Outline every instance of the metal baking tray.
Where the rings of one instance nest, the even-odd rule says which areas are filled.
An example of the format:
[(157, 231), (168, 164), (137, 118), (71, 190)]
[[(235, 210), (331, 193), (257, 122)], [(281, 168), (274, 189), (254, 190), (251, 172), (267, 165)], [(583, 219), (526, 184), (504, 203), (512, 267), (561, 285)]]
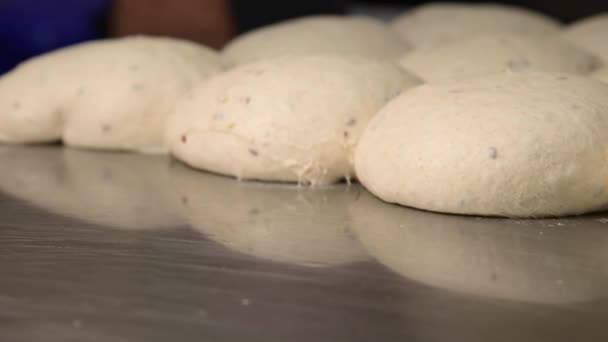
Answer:
[(447, 341), (607, 341), (608, 333), (608, 215), (601, 213), (587, 216), (537, 220), (470, 217), (438, 214), (383, 203), (357, 184), (316, 188), (248, 182), (194, 170), (165, 156), (85, 151), (55, 146), (0, 146), (0, 329), (4, 341), (164, 341), (171, 338), (181, 341), (233, 341), (246, 339), (254, 341)]

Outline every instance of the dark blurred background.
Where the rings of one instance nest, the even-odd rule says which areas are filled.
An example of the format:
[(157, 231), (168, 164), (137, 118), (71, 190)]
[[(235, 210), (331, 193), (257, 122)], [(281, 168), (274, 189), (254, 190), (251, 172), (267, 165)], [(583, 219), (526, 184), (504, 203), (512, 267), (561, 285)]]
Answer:
[[(153, 34), (185, 38), (218, 48), (239, 33), (279, 21), (300, 16), (327, 13), (350, 13), (367, 14), (389, 18), (408, 8), (429, 1), (397, 1), (299, 0), (281, 1), (259, 0), (31, 0), (0, 0), (0, 74), (11, 69), (18, 63), (35, 55), (87, 40), (135, 34)], [(608, 9), (608, 0), (579, 0), (573, 1), (535, 0), (501, 1), (530, 8), (558, 18), (565, 22), (570, 22)]]

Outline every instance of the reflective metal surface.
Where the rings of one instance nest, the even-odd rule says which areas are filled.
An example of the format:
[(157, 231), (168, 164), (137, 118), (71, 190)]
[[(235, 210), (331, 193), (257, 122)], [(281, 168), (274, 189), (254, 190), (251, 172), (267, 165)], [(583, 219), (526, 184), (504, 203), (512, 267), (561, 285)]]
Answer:
[(546, 220), (511, 220), (440, 215), (384, 204), (356, 185), (316, 189), (238, 182), (232, 179), (192, 170), (165, 157), (81, 151), (56, 147), (0, 147), (0, 341), (492, 341), (607, 341), (608, 333), (608, 215)]

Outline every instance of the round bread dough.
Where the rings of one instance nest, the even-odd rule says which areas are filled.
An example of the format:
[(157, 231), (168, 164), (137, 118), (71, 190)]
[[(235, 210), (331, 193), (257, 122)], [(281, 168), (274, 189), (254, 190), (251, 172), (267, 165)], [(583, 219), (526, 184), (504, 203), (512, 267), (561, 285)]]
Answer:
[(205, 234), (206, 237), (234, 251), (259, 258), (276, 262), (312, 267), (334, 266), (368, 260), (369, 258), (349, 229), (350, 225), (347, 203), (355, 199), (359, 193), (350, 187), (343, 185), (315, 189), (284, 185), (240, 182), (236, 182), (232, 179), (203, 172), (199, 172), (175, 163), (172, 169), (172, 179), (179, 211), (191, 224), (193, 228)]
[(0, 79), (0, 141), (15, 143), (35, 143), (61, 140), (68, 145), (91, 148), (156, 152), (168, 150), (163, 140), (166, 119), (177, 99), (193, 85), (199, 83), (220, 70), (221, 60), (218, 54), (210, 49), (193, 43), (166, 38), (134, 37), (90, 42), (59, 50), (27, 61)]
[(418, 80), (392, 63), (350, 56), (290, 56), (244, 65), (217, 76), (197, 87), (177, 104), (175, 112), (168, 121), (167, 139), (171, 152), (179, 159), (194, 167), (247, 179), (293, 182), (316, 185), (326, 184), (353, 177), (352, 154), (360, 134), (370, 118), (388, 101), (406, 88), (418, 84)]
[(608, 293), (608, 282), (606, 248), (608, 233), (601, 217), (596, 218), (586, 217), (584, 225), (579, 218), (540, 220), (513, 220), (490, 218), (476, 218), (432, 213), (386, 204), (364, 191), (357, 201), (351, 201), (352, 228), (366, 250), (381, 263), (404, 277), (433, 286), (471, 295), (534, 303), (557, 304), (584, 302), (605, 298)]
[(567, 40), (574, 44), (595, 54), (608, 64), (608, 12), (583, 19), (572, 24), (565, 29), (562, 36)]
[(608, 184), (605, 176), (608, 172), (608, 85), (593, 79), (574, 75), (536, 72), (495, 74), (465, 81), (427, 84), (408, 91), (392, 101), (372, 119), (362, 136), (356, 151), (355, 163), (358, 179), (373, 193), (388, 202), (440, 212), (518, 217), (537, 217), (579, 214), (608, 208)]
[(170, 179), (169, 166), (171, 159), (166, 156), (137, 155), (120, 153), (83, 151), (55, 146), (22, 146), (2, 145), (0, 149), (0, 191), (22, 199), (51, 212), (103, 226), (122, 229), (149, 229), (170, 227), (179, 225), (181, 221), (170, 201)]
[(608, 67), (603, 67), (594, 73), (592, 76), (597, 79), (606, 83), (608, 83)]
[(383, 59), (397, 59), (409, 50), (409, 45), (386, 25), (374, 19), (365, 17), (313, 16), (290, 20), (258, 29), (240, 36), (228, 44), (223, 51), (223, 55), (227, 63), (238, 65), (270, 58), (291, 55), (344, 54)]
[(558, 38), (546, 38), (530, 37), (506, 33), (468, 37), (456, 42), (452, 42), (430, 48), (413, 51), (402, 58), (400, 63), (403, 67), (421, 77), (426, 81), (435, 81), (445, 79), (464, 79), (476, 76), (508, 70), (516, 72), (530, 70), (563, 72), (581, 74), (588, 74), (599, 67), (600, 61), (593, 55), (581, 50), (565, 41)]
[(465, 38), (481, 34), (500, 33), (508, 33), (544, 36), (558, 33), (560, 25), (556, 20), (530, 10), (508, 5), (496, 4), (442, 3), (431, 3), (433, 4), (422, 5), (408, 11), (394, 19), (391, 25), (393, 29), (401, 35), (404, 39), (413, 44), (416, 49), (440, 45), (461, 40)]

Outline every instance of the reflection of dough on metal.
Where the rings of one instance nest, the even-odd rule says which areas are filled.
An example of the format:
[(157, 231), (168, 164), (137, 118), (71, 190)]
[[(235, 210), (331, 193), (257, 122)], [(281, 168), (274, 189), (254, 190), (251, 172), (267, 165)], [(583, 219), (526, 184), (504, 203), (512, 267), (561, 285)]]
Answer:
[(181, 207), (182, 216), (189, 219), (193, 227), (202, 232), (210, 239), (238, 252), (273, 261), (308, 266), (328, 266), (366, 260), (367, 255), (349, 231), (350, 222), (347, 206), (348, 201), (354, 198), (358, 190), (354, 187), (340, 186), (313, 189), (289, 185), (248, 182), (240, 182), (233, 179), (195, 171), (176, 163), (171, 178), (175, 185), (177, 198), (175, 200)]
[(168, 157), (102, 152), (90, 152), (58, 147), (22, 147), (2, 146), (0, 150), (0, 190), (32, 203), (52, 212), (80, 219), (98, 224), (127, 229), (141, 229), (176, 225), (180, 222), (176, 215), (168, 207), (165, 194), (168, 189), (169, 161)]
[(579, 302), (599, 298), (608, 294), (608, 230), (599, 222), (589, 218), (577, 218), (553, 220), (517, 220), (477, 218), (436, 214), (385, 204), (365, 191), (351, 207), (354, 230), (363, 245), (377, 260), (402, 276), (434, 286), (471, 294), (512, 300), (545, 303)]

